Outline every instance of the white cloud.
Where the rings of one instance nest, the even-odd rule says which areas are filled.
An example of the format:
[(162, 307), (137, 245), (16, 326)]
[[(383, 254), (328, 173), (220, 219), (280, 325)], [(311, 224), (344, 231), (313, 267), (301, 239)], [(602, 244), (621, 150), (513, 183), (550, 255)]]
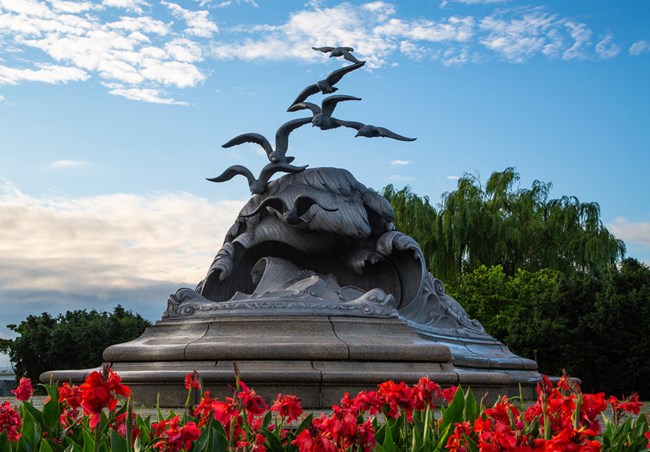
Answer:
[(102, 5), (108, 7), (121, 8), (133, 11), (140, 13), (142, 12), (142, 6), (148, 6), (144, 0), (102, 0)]
[(32, 69), (28, 68), (20, 69), (12, 68), (0, 65), (0, 85), (7, 84), (16, 84), (22, 81), (42, 82), (51, 84), (64, 83), (72, 81), (82, 81), (88, 79), (89, 75), (84, 71), (80, 69), (71, 67), (52, 65), (40, 64), (37, 69)]
[(401, 166), (405, 166), (410, 164), (411, 162), (407, 160), (392, 160), (390, 163), (390, 165)]
[(442, 5), (442, 6), (446, 6), (446, 4), (451, 3), (457, 3), (469, 5), (486, 4), (490, 4), (505, 3), (511, 1), (509, 0), (443, 0)]
[(119, 84), (105, 84), (106, 87), (111, 89), (107, 92), (110, 94), (120, 96), (130, 100), (169, 105), (189, 105), (185, 102), (179, 101), (169, 97), (164, 97), (167, 95), (157, 89), (126, 87)]
[(587, 58), (586, 49), (591, 46), (590, 38), (592, 33), (585, 24), (568, 21), (564, 25), (569, 31), (570, 36), (574, 41), (572, 45), (562, 53), (562, 59), (566, 60), (577, 59), (581, 60)]
[(634, 56), (636, 56), (640, 55), (644, 53), (650, 53), (650, 42), (649, 42), (645, 40), (640, 40), (635, 42), (631, 45), (629, 49), (629, 53)]
[(56, 160), (43, 167), (43, 170), (49, 171), (50, 170), (64, 169), (73, 168), (80, 168), (88, 165), (90, 163), (86, 161), (70, 160)]
[(633, 222), (623, 217), (617, 217), (611, 224), (607, 225), (608, 230), (616, 237), (625, 241), (626, 242), (634, 242), (650, 248), (650, 222)]
[[(142, 8), (150, 5), (140, 0), (104, 0), (101, 5), (85, 2), (74, 2), (67, 0), (20, 0), (0, 0), (0, 39), (8, 37), (19, 53), (17, 57), (2, 58), (3, 49), (0, 49), (0, 84), (14, 84), (24, 81), (36, 81), (50, 83), (64, 83), (70, 81), (83, 81), (96, 76), (102, 85), (111, 87), (111, 94), (119, 94), (126, 98), (161, 103), (180, 104), (169, 94), (161, 95), (161, 85), (167, 89), (194, 87), (206, 77), (197, 65), (204, 60), (200, 42), (187, 36), (207, 36), (209, 30), (216, 30), (216, 26), (209, 21), (206, 11), (192, 12), (174, 4), (172, 13), (182, 16), (188, 28), (178, 31), (172, 22), (168, 23), (143, 13)], [(27, 65), (20, 53), (37, 48), (45, 54)], [(120, 8), (120, 16), (114, 21), (105, 13), (106, 8)]]
[(127, 194), (69, 198), (65, 197), (34, 197), (25, 194), (5, 180), (0, 185), (0, 291), (56, 291), (87, 295), (142, 288), (161, 283), (194, 285), (203, 278), (227, 230), (234, 221), (244, 201), (222, 201), (217, 203), (186, 193), (164, 193), (139, 196)]
[(177, 4), (165, 1), (160, 2), (169, 8), (172, 14), (176, 17), (185, 21), (188, 28), (184, 31), (190, 35), (208, 38), (212, 36), (212, 34), (218, 31), (218, 28), (216, 24), (210, 20), (208, 11), (192, 11), (184, 8)]
[(449, 180), (457, 180), (461, 178), (458, 176), (452, 175), (448, 175), (446, 178)]
[[(238, 4), (238, 5), (242, 4), (246, 4), (255, 7), (259, 7), (259, 5), (253, 0), (236, 0), (234, 3)], [(219, 8), (223, 8), (228, 7), (234, 5), (232, 0), (224, 0), (226, 1), (222, 1), (215, 5), (215, 6)], [(211, 2), (211, 0), (198, 0), (200, 5), (203, 6), (206, 4)]]
[(608, 59), (614, 57), (620, 53), (620, 47), (613, 42), (613, 36), (610, 34), (608, 34), (600, 40), (597, 44), (595, 48), (597, 55), (604, 59)]

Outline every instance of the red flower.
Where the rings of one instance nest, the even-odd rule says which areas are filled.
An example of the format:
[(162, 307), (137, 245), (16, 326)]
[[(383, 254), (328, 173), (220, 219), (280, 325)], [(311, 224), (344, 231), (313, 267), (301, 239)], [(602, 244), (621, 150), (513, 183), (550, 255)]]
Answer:
[(121, 378), (111, 370), (108, 370), (106, 380), (103, 379), (102, 374), (96, 371), (91, 373), (80, 387), (82, 392), (82, 406), (85, 414), (91, 414), (90, 425), (93, 430), (101, 419), (101, 410), (106, 407), (110, 410), (116, 409), (117, 401), (114, 395), (130, 396), (130, 389), (126, 386), (121, 384)]
[(581, 419), (586, 422), (586, 426), (594, 428), (600, 431), (600, 425), (597, 421), (597, 417), (604, 411), (607, 409), (607, 404), (605, 400), (605, 394), (601, 392), (596, 394), (582, 394), (582, 402), (580, 410)]
[(430, 380), (428, 376), (420, 378), (419, 382), (414, 385), (412, 391), (412, 397), (414, 401), (414, 408), (417, 410), (426, 410), (427, 408), (435, 408), (434, 400), (438, 400), (441, 395), (441, 389), (438, 384)]
[(80, 387), (75, 385), (71, 386), (68, 382), (64, 382), (61, 386), (58, 387), (59, 397), (59, 404), (63, 407), (67, 407), (73, 409), (80, 408), (82, 401), (82, 391)]
[(295, 420), (302, 414), (303, 410), (300, 404), (300, 398), (296, 396), (282, 395), (279, 393), (273, 405), (271, 406), (270, 411), (277, 413), (283, 418), (286, 418), (289, 423)]
[(321, 431), (317, 431), (312, 434), (311, 429), (305, 429), (290, 443), (293, 445), (298, 446), (300, 452), (337, 452), (337, 447), (325, 433)]
[(217, 400), (215, 400), (212, 404), (213, 411), (214, 415), (214, 419), (218, 421), (225, 427), (227, 432), (233, 418), (234, 419), (239, 419), (240, 414), (236, 406), (231, 398), (227, 397), (225, 402)]
[(10, 442), (16, 442), (20, 439), (21, 435), (17, 430), (21, 428), (22, 424), (21, 418), (19, 414), (11, 405), (7, 400), (0, 407), (0, 433), (7, 431), (8, 438)]
[(390, 380), (380, 384), (377, 394), (384, 402), (388, 407), (387, 416), (394, 419), (398, 418), (402, 410), (406, 416), (406, 418), (410, 423), (412, 420), (412, 413), (414, 402), (411, 397), (412, 390), (405, 382), (396, 383)]
[(382, 398), (377, 395), (379, 394), (375, 391), (364, 392), (362, 391), (353, 399), (352, 406), (356, 413), (363, 414), (367, 412), (371, 415), (374, 415), (381, 412), (381, 407), (385, 404)]
[(451, 387), (444, 390), (441, 393), (442, 398), (448, 403), (450, 403), (453, 399), (458, 388), (457, 386), (451, 386)]
[(648, 443), (647, 448), (650, 449), (650, 430), (649, 432), (645, 432), (644, 435), (648, 440)]
[(16, 398), (21, 401), (26, 401), (30, 399), (33, 394), (34, 390), (30, 379), (24, 377), (20, 379), (17, 389), (10, 391), (15, 394)]
[[(126, 434), (127, 426), (126, 421), (127, 413), (123, 413), (116, 417), (114, 422), (111, 424), (111, 428), (117, 432), (121, 436), (126, 438)], [(134, 443), (136, 439), (140, 436), (140, 430), (136, 423), (136, 414), (132, 412), (132, 442)]]
[(470, 447), (467, 438), (472, 436), (473, 432), (471, 424), (466, 421), (460, 423), (456, 423), (453, 434), (449, 436), (446, 446), (447, 450), (451, 452), (466, 452), (470, 451)]
[(268, 410), (268, 406), (262, 397), (256, 394), (253, 390), (249, 389), (247, 385), (243, 382), (239, 380), (238, 387), (242, 390), (237, 393), (237, 398), (241, 401), (244, 408), (246, 412), (254, 416), (262, 415)]
[(190, 389), (194, 389), (200, 391), (201, 387), (200, 382), (198, 377), (198, 373), (196, 370), (192, 372), (194, 373), (189, 373), (186, 375), (184, 385), (185, 383), (185, 388), (189, 391)]
[(164, 420), (158, 423), (152, 423), (153, 434), (160, 439), (152, 445), (156, 450), (168, 452), (176, 452), (182, 450), (188, 450), (192, 447), (192, 443), (198, 439), (201, 432), (194, 422), (189, 422), (185, 425), (179, 428), (178, 424), (179, 420), (179, 416), (175, 416), (169, 420)]

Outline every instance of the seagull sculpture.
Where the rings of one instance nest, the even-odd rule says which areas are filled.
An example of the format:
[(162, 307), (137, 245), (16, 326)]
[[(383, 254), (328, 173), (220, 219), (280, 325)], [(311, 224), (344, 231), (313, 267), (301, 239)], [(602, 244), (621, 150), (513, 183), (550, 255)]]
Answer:
[(295, 129), (307, 123), (311, 122), (311, 118), (299, 118), (285, 123), (277, 130), (275, 138), (275, 149), (273, 149), (270, 143), (263, 135), (256, 133), (247, 133), (237, 136), (221, 146), (227, 148), (249, 142), (260, 145), (266, 153), (268, 158), (271, 163), (291, 163), (295, 157), (288, 157), (286, 154), (288, 147), (288, 138), (290, 133)]
[(308, 102), (303, 102), (297, 103), (291, 106), (288, 111), (292, 112), (304, 109), (310, 109), (313, 115), (311, 121), (313, 126), (319, 127), (322, 130), (327, 130), (337, 128), (341, 126), (338, 119), (331, 117), (338, 102), (353, 100), (359, 101), (362, 99), (356, 97), (344, 95), (333, 95), (325, 98), (322, 102), (320, 107), (315, 104)]
[(324, 205), (312, 197), (307, 195), (298, 195), (293, 203), (293, 206), (289, 206), (283, 198), (274, 196), (266, 198), (252, 213), (241, 216), (246, 218), (254, 216), (261, 212), (266, 208), (270, 208), (277, 212), (287, 224), (295, 226), (308, 222), (302, 216), (315, 204), (325, 211), (332, 212), (337, 211), (339, 207), (332, 207)]
[(330, 58), (335, 57), (339, 57), (343, 56), (347, 60), (353, 63), (360, 63), (361, 61), (356, 58), (352, 53), (355, 50), (351, 47), (312, 47), (313, 50), (319, 51), (325, 53), (330, 53)]
[(364, 61), (345, 66), (332, 72), (323, 80), (309, 86), (301, 92), (291, 105), (292, 106), (305, 100), (310, 96), (319, 92), (326, 94), (332, 93), (338, 90), (334, 85), (342, 79), (344, 75), (361, 67), (366, 63)]
[(379, 137), (385, 137), (403, 141), (415, 141), (417, 138), (409, 138), (395, 133), (385, 128), (371, 125), (367, 125), (359, 122), (351, 121), (337, 120), (340, 125), (356, 129), (357, 133), (355, 137), (361, 136), (370, 138)]
[(291, 165), (287, 163), (268, 163), (262, 170), (257, 180), (249, 169), (241, 165), (234, 165), (228, 168), (219, 176), (212, 178), (207, 178), (208, 181), (215, 182), (224, 182), (229, 180), (238, 175), (244, 176), (248, 179), (249, 187), (251, 194), (261, 194), (265, 192), (270, 179), (276, 172), (296, 173), (300, 172), (307, 168), (307, 165), (299, 167)]

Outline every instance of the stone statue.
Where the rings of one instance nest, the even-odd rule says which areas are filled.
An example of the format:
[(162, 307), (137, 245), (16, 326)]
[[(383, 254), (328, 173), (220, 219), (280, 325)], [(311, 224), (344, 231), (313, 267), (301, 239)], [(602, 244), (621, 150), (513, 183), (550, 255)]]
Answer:
[[(320, 107), (305, 100), (314, 93), (332, 93), (343, 76), (363, 66), (348, 47), (322, 47), (313, 49), (352, 62), (302, 91), (288, 110), (310, 109), (313, 117), (290, 120), (278, 128), (274, 147), (259, 133), (244, 133), (223, 144), (225, 148), (249, 142), (262, 146), (269, 160), (256, 179), (248, 168), (236, 164), (208, 181), (225, 182), (240, 174), (247, 178), (252, 196), (236, 217), (203, 280), (194, 289), (182, 288), (169, 297), (163, 317), (134, 341), (109, 347), (103, 355), (137, 394), (138, 403), (155, 403), (159, 394), (162, 405), (182, 406), (187, 393), (182, 385), (185, 372), (198, 370), (206, 386), (215, 394), (233, 380), (231, 361), (236, 360), (243, 379), (271, 399), (279, 392), (301, 395), (305, 407), (325, 407), (337, 402), (344, 391), (367, 390), (388, 379), (416, 382), (424, 374), (444, 385), (461, 384), (509, 395), (518, 394), (521, 386), (531, 399), (538, 375), (535, 362), (517, 356), (485, 332), (478, 322), (470, 318), (460, 304), (446, 294), (442, 282), (427, 272), (424, 255), (414, 239), (394, 229), (395, 214), (388, 200), (356, 180), (348, 170), (336, 168), (311, 168), (291, 165), (295, 157), (288, 156), (290, 133), (308, 123), (325, 130), (343, 126), (357, 130), (356, 136), (386, 137), (402, 141), (414, 141), (383, 128), (331, 117), (338, 102), (362, 99), (345, 95), (326, 96)], [(82, 381), (86, 371), (55, 371), (42, 374), (41, 381), (60, 380)], [(287, 174), (271, 180), (278, 172)]]

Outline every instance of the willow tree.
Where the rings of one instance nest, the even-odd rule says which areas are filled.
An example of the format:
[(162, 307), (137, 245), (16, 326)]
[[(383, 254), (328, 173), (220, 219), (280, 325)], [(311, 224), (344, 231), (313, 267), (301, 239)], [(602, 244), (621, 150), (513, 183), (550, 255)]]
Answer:
[(407, 188), (397, 191), (390, 184), (383, 192), (396, 211), (396, 228), (416, 238), (427, 257), (430, 270), (438, 276), (450, 282), (481, 265), (501, 265), (510, 276), (519, 268), (530, 271), (546, 268), (567, 272), (575, 270), (589, 271), (614, 265), (624, 257), (625, 249), (624, 243), (613, 236), (602, 224), (598, 203), (582, 203), (574, 196), (564, 196), (558, 199), (548, 199), (552, 184), (535, 181), (530, 188), (518, 188), (519, 176), (511, 167), (501, 172), (494, 172), (484, 186), (476, 176), (467, 174), (459, 179), (456, 190), (443, 194), (438, 208), (431, 205), (428, 197), (419, 197)]

